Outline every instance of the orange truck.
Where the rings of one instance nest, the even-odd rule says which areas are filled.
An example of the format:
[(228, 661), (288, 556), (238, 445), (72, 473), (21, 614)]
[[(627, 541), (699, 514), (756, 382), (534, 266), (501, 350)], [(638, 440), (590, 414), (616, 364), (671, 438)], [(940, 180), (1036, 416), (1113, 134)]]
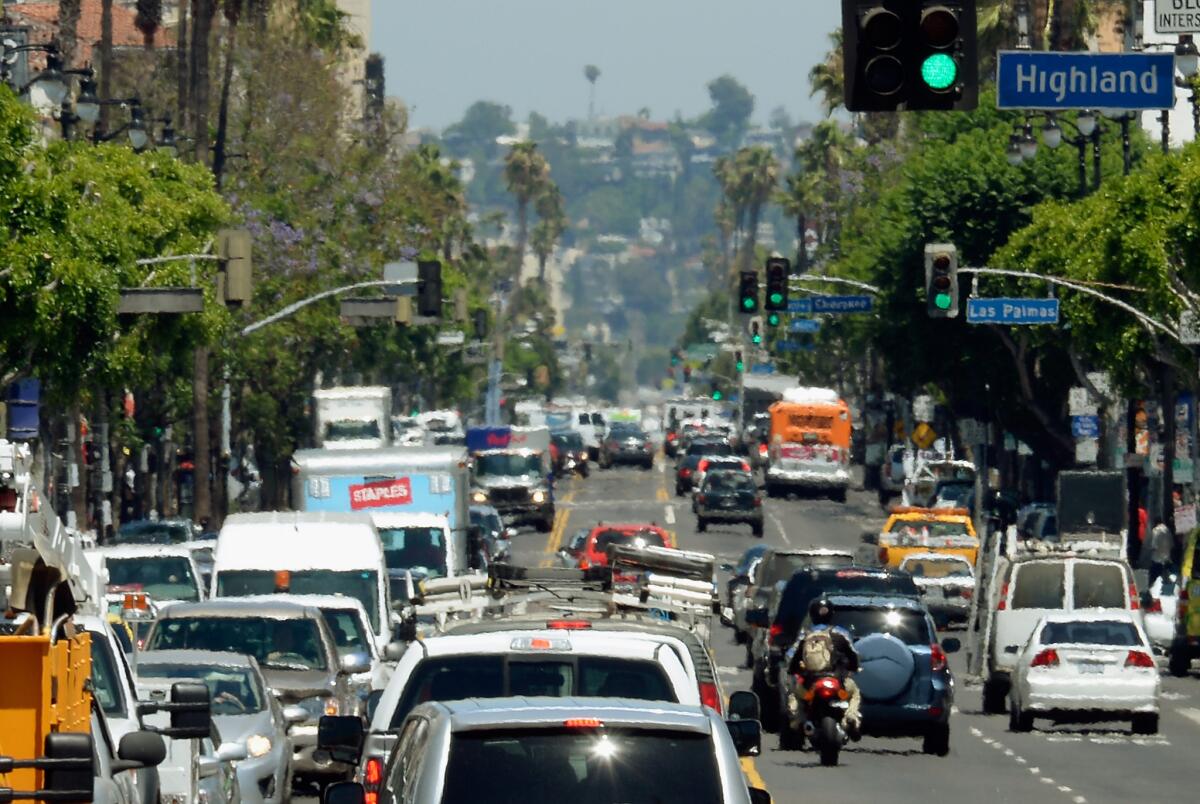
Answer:
[(765, 474), (767, 495), (774, 496), (793, 490), (826, 492), (833, 500), (844, 503), (850, 480), (851, 415), (847, 404), (834, 390), (819, 388), (793, 388), (785, 391), (782, 399), (769, 407), (770, 423), (768, 457)]

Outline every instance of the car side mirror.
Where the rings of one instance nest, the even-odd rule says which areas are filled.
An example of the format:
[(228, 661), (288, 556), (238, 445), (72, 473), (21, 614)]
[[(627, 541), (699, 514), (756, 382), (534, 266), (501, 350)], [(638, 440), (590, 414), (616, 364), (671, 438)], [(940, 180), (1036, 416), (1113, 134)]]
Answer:
[(282, 718), (288, 725), (302, 723), (309, 719), (309, 712), (303, 707), (295, 704), (283, 707), (282, 712)]
[(155, 730), (158, 734), (175, 739), (188, 739), (209, 737), (211, 729), (211, 697), (207, 686), (202, 682), (181, 681), (172, 683), (169, 702), (151, 701), (139, 701), (137, 707), (139, 714), (144, 714), (162, 711), (170, 712), (170, 727)]
[(328, 752), (332, 760), (357, 764), (361, 754), (364, 737), (364, 728), (362, 718), (358, 716), (332, 716), (326, 715), (319, 718), (317, 744), (318, 748)]
[(749, 787), (748, 791), (751, 804), (772, 804), (772, 798), (768, 791), (760, 788)]
[(727, 720), (726, 724), (739, 757), (758, 756), (761, 752), (761, 742), (762, 732), (761, 723), (757, 720)]
[(229, 762), (245, 760), (248, 756), (248, 751), (247, 747), (244, 743), (231, 741), (223, 743), (218, 747), (215, 753), (215, 758), (221, 762)]
[(398, 642), (407, 644), (416, 640), (418, 635), (418, 624), (415, 616), (402, 616), (400, 623), (394, 628), (393, 633), (394, 639)]
[(166, 746), (160, 734), (143, 730), (129, 733), (121, 738), (118, 748), (118, 760), (112, 764), (112, 772), (156, 767), (162, 763), (166, 757)]
[(728, 627), (732, 627), (735, 625), (734, 618), (734, 610), (730, 607), (726, 606), (721, 608), (720, 615), (720, 620), (722, 624)]
[(767, 610), (760, 608), (752, 608), (746, 610), (744, 616), (748, 625), (766, 628), (770, 626)]
[(732, 693), (729, 699), (728, 710), (732, 720), (760, 720), (761, 709), (758, 695), (751, 691), (741, 690)]
[(325, 787), (321, 797), (322, 804), (363, 804), (365, 799), (365, 790), (362, 784), (354, 782), (336, 782)]
[(397, 662), (402, 658), (408, 647), (408, 643), (401, 641), (393, 641), (386, 645), (384, 651), (384, 659), (388, 662)]
[(353, 675), (368, 672), (371, 667), (371, 661), (370, 657), (367, 653), (357, 652), (341, 657), (339, 664), (339, 669), (342, 674), (347, 675)]
[(955, 637), (948, 637), (942, 640), (941, 645), (943, 651), (948, 654), (955, 653), (961, 649), (961, 641)]
[(46, 734), (44, 745), (46, 758), (53, 761), (53, 767), (44, 768), (44, 788), (59, 794), (68, 793), (78, 793), (78, 800), (91, 800), (95, 772), (92, 736), (86, 733), (73, 733), (63, 732)]

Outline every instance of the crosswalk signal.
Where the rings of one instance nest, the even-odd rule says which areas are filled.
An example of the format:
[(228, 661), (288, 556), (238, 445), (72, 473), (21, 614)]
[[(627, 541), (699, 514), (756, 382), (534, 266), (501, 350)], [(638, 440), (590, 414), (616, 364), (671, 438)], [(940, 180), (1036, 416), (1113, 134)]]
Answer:
[(737, 372), (742, 372), (744, 369), (744, 365), (743, 354), (741, 350), (735, 351), (735, 365)]
[(439, 261), (418, 261), (418, 282), (417, 305), (418, 315), (425, 317), (440, 317), (442, 310), (442, 289), (441, 266)]
[(744, 314), (752, 314), (757, 312), (759, 308), (759, 285), (757, 273), (753, 271), (741, 271), (739, 282), (739, 311)]
[(782, 311), (787, 309), (788, 301), (788, 278), (790, 271), (790, 262), (787, 258), (772, 257), (767, 260), (766, 267), (766, 296), (763, 307), (768, 311)]
[(958, 257), (956, 248), (953, 244), (938, 243), (925, 245), (925, 263), (927, 311), (930, 318), (956, 318), (959, 311), (958, 284), (957, 272), (958, 268)]
[(759, 346), (763, 343), (762, 324), (762, 319), (757, 317), (750, 320), (749, 329), (752, 345)]
[(845, 103), (848, 111), (969, 110), (977, 108), (978, 76), (976, 30), (976, 0), (842, 0), (844, 41)]

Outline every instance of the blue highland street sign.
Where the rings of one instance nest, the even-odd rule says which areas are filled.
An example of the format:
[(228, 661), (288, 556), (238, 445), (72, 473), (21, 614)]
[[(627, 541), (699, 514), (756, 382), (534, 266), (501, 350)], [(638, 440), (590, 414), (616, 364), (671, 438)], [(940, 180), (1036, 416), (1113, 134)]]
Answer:
[(1021, 51), (999, 51), (997, 66), (997, 106), (1002, 109), (1032, 109), (1055, 110), (1078, 109), (1155, 110), (1174, 107), (1174, 53), (1170, 52), (1097, 53), (1085, 52)]
[(1059, 303), (1058, 299), (1040, 298), (969, 298), (967, 306), (967, 324), (993, 324), (1016, 325), (1057, 324), (1059, 320)]

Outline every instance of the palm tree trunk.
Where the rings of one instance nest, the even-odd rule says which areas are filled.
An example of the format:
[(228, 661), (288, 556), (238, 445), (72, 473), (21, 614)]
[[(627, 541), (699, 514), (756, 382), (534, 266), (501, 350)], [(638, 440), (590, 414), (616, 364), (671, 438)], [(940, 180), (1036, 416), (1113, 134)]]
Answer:
[[(101, 36), (99, 52), (99, 65), (100, 77), (98, 89), (99, 97), (103, 102), (112, 98), (112, 55), (113, 33), (112, 6), (114, 0), (101, 0)], [(104, 133), (108, 132), (110, 106), (101, 104), (98, 130)]]
[(195, 159), (202, 164), (209, 162), (208, 118), (210, 91), (209, 60), (209, 49), (213, 16), (215, 12), (215, 0), (193, 0), (193, 30), (191, 48), (193, 69), (191, 77), (191, 90), (193, 133), (195, 141)]
[(239, 16), (237, 12), (230, 14), (230, 9), (240, 6), (239, 0), (226, 0), (227, 6), (226, 15), (229, 23), (226, 44), (225, 60), (218, 114), (218, 119), (212, 166), (216, 187), (219, 191), (222, 186), (226, 157), (230, 90), (234, 69), (234, 58), (236, 46)]
[(200, 346), (195, 349), (194, 360), (193, 399), (193, 428), (194, 502), (193, 521), (200, 523), (204, 520), (211, 518), (210, 455), (210, 428), (208, 412), (208, 378), (209, 371), (208, 360), (209, 356), (207, 347)]
[(756, 203), (749, 206), (749, 221), (748, 232), (743, 253), (743, 262), (744, 270), (754, 270), (758, 225), (761, 212), (761, 205)]
[(176, 110), (176, 125), (180, 131), (188, 131), (190, 102), (189, 93), (190, 85), (190, 61), (188, 43), (188, 6), (186, 0), (181, 0), (178, 10), (179, 18), (177, 29), (176, 60), (176, 81), (177, 87)]
[(538, 263), (539, 269), (538, 271), (539, 283), (544, 285), (546, 280), (546, 267), (548, 254), (544, 253), (538, 253)]
[(59, 0), (58, 7), (59, 31), (59, 47), (62, 55), (64, 67), (70, 68), (74, 66), (74, 59), (77, 43), (77, 28), (81, 11), (81, 0)]
[(807, 216), (802, 210), (796, 216), (797, 226), (798, 246), (795, 266), (798, 274), (807, 272), (807, 250), (806, 246)]
[(518, 203), (518, 232), (515, 279), (519, 282), (521, 277), (527, 241), (528, 207), (529, 202), (526, 198)]

